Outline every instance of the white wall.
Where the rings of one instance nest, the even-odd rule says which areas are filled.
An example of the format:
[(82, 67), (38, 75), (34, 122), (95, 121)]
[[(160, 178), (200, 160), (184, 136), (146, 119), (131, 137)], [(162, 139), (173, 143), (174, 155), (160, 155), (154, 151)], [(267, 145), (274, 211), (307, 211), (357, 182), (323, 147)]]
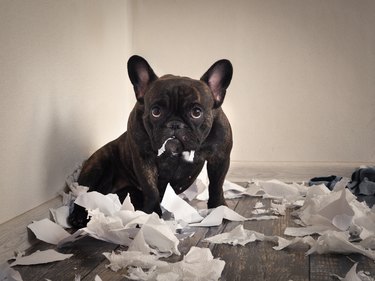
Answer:
[(173, 0), (153, 1), (136, 1), (134, 17), (134, 49), (145, 56), (160, 69), (160, 73), (168, 72), (199, 77), (216, 59), (229, 58), (234, 64), (234, 77), (223, 105), (231, 121), (234, 132), (234, 146), (232, 161), (258, 162), (308, 162), (313, 161), (324, 162), (375, 163), (375, 1), (369, 0), (236, 0), (177, 1)]
[(133, 52), (145, 56), (159, 74), (172, 73), (199, 78), (216, 59), (227, 58), (233, 62), (235, 72), (224, 106), (233, 126), (234, 140), (233, 161), (275, 163), (280, 162), (292, 162), (294, 166), (301, 162), (354, 163), (375, 163), (375, 32), (375, 1), (369, 0), (190, 0), (136, 0), (63, 0), (0, 0), (0, 219), (1, 223), (54, 197), (61, 189), (65, 178), (77, 163), (87, 157), (100, 146), (120, 135), (125, 130), (127, 117), (135, 101), (126, 73), (126, 60)]
[(0, 223), (26, 211), (56, 196), (62, 189), (65, 178), (76, 165), (100, 146), (119, 135), (126, 129), (127, 111), (134, 102), (135, 98), (126, 98), (127, 86), (126, 60), (130, 56), (132, 29), (129, 1), (115, 0), (108, 1), (90, 0), (81, 1), (69, 0), (60, 1), (40, 0), (25, 1), (21, 0), (0, 0), (0, 146)]

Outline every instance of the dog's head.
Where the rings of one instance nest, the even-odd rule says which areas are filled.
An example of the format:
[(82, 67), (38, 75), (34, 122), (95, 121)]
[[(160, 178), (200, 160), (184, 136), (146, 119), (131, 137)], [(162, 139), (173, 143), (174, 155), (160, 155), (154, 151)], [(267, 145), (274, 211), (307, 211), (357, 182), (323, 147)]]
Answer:
[(154, 150), (160, 152), (160, 147), (164, 149), (167, 157), (180, 155), (185, 151), (193, 151), (198, 150), (200, 146), (206, 139), (212, 127), (214, 119), (215, 112), (223, 103), (225, 96), (226, 90), (230, 83), (233, 71), (231, 63), (227, 60), (220, 60), (213, 64), (199, 80), (171, 75), (166, 75), (158, 78), (148, 63), (144, 58), (137, 56), (132, 56), (128, 62), (128, 73), (136, 94), (137, 102), (143, 106), (143, 124), (148, 134)]

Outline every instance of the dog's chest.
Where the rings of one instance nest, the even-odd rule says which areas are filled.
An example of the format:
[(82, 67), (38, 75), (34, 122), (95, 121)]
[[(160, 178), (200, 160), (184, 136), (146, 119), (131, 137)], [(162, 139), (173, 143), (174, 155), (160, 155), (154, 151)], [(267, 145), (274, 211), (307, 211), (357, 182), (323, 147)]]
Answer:
[(188, 162), (180, 157), (170, 157), (168, 158), (161, 158), (157, 160), (158, 168), (159, 180), (161, 181), (170, 183), (173, 187), (177, 189), (176, 191), (183, 191), (192, 184), (199, 174), (205, 162), (200, 160), (196, 161), (195, 159), (194, 163)]

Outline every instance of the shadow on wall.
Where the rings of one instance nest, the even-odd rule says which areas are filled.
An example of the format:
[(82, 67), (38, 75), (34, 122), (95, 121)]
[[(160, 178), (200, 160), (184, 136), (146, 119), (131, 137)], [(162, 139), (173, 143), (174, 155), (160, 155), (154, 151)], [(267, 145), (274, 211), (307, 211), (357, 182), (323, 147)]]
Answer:
[(91, 124), (84, 124), (89, 121), (81, 115), (80, 104), (79, 102), (72, 105), (67, 102), (68, 106), (63, 108), (60, 106), (62, 101), (58, 100), (55, 95), (51, 94), (50, 99), (50, 111), (48, 131), (46, 134), (44, 154), (44, 163), (41, 165), (46, 168), (44, 178), (44, 187), (48, 194), (53, 188), (57, 192), (61, 192), (65, 184), (65, 179), (75, 168), (79, 164), (92, 153), (91, 149), (93, 146), (92, 135), (90, 132)]

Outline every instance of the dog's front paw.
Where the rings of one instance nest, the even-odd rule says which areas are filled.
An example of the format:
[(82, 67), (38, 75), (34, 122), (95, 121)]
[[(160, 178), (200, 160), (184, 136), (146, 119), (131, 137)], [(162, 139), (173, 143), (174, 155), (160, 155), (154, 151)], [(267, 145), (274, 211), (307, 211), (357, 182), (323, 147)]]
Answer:
[(207, 205), (208, 209), (214, 208), (218, 207), (222, 205), (227, 206), (226, 202), (225, 202), (224, 198), (212, 198), (214, 199), (209, 198)]
[(78, 205), (74, 204), (74, 208), (71, 214), (70, 214), (68, 218), (68, 222), (72, 227), (77, 229), (81, 228), (86, 227), (87, 224), (89, 220), (87, 211), (82, 207)]

